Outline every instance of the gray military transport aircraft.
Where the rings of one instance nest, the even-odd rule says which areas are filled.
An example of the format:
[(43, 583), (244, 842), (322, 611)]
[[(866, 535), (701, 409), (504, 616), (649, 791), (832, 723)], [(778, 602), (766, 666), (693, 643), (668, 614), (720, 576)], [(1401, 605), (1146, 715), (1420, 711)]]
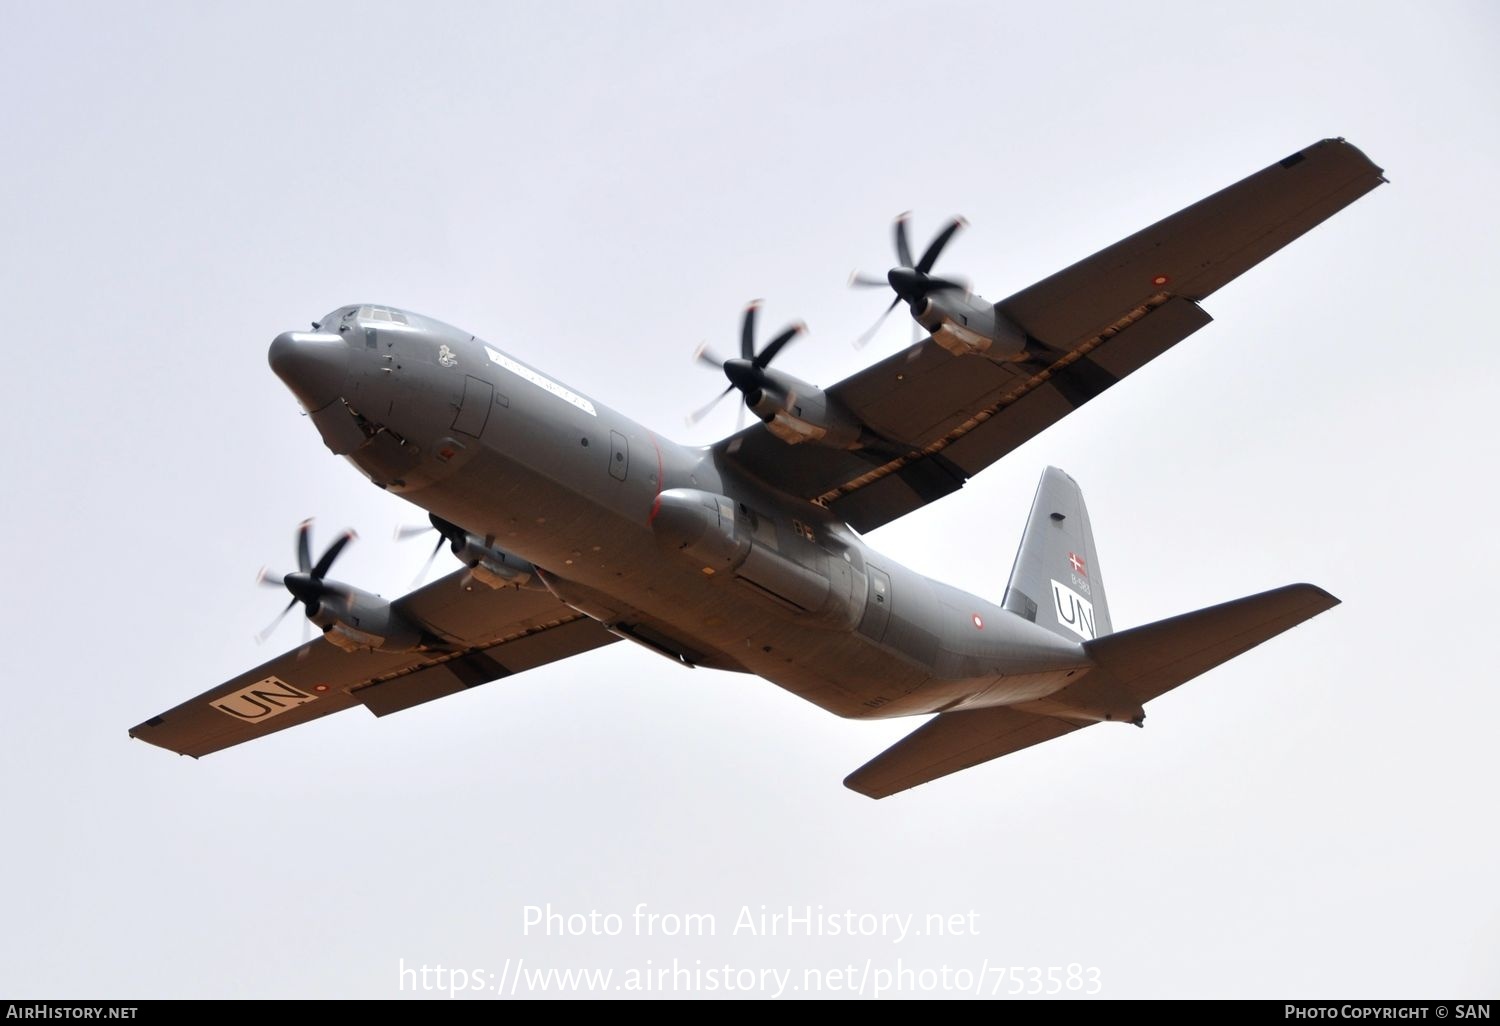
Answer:
[(297, 570), (266, 582), (287, 590), (323, 635), (131, 729), (131, 736), (194, 758), (357, 705), (382, 716), (625, 639), (681, 665), (754, 673), (844, 718), (933, 717), (845, 779), (847, 787), (877, 799), (1105, 720), (1142, 725), (1144, 703), (1338, 603), (1312, 584), (1295, 584), (1120, 632), (1113, 630), (1087, 512), (1077, 483), (1055, 467), (1043, 471), (1007, 588), (998, 604), (927, 578), (874, 551), (859, 536), (957, 490), (973, 475), (1210, 322), (1199, 301), (1384, 181), (1382, 170), (1342, 139), (1325, 139), (995, 304), (932, 272), (936, 258), (963, 222), (954, 220), (913, 260), (904, 217), (894, 226), (898, 264), (884, 279), (927, 337), (832, 386), (821, 390), (770, 366), (801, 328), (791, 326), (757, 349), (755, 305), (745, 312), (738, 356), (713, 362), (758, 421), (707, 448), (678, 446), (474, 335), (412, 312), (374, 305), (340, 306), (304, 331), (276, 336), (269, 363), (305, 408), (326, 444), (377, 484), (421, 506), (464, 567), (391, 602), (327, 577), (352, 534), (341, 535), (314, 561), (308, 523), (297, 534)]

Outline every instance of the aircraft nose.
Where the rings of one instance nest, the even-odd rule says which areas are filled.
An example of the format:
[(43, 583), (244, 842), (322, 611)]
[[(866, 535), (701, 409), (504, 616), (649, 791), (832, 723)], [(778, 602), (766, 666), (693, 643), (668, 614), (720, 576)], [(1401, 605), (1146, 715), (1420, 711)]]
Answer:
[(331, 403), (340, 396), (349, 368), (350, 349), (342, 337), (336, 334), (297, 332), (286, 332), (277, 336), (270, 346), (268, 357), (271, 368), (297, 397), (308, 412), (315, 412)]

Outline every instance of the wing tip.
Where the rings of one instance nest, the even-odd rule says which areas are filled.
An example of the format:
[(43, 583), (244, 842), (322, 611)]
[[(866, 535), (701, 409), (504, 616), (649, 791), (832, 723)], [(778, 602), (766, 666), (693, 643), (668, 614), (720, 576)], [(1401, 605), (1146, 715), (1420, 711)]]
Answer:
[(1306, 596), (1310, 603), (1321, 607), (1319, 611), (1325, 611), (1341, 604), (1343, 600), (1318, 585), (1308, 582), (1299, 582), (1286, 586), (1285, 590)]
[(1337, 136), (1324, 139), (1308, 149), (1309, 151), (1323, 146), (1332, 146), (1339, 147), (1346, 153), (1367, 165), (1366, 170), (1372, 172), (1377, 179), (1377, 184), (1385, 184), (1389, 181), (1385, 177), (1385, 169), (1376, 163), (1359, 147), (1341, 136)]
[(861, 771), (857, 770), (844, 778), (843, 786), (856, 793), (873, 800), (878, 800), (888, 797), (903, 788), (885, 789), (874, 785), (866, 780), (861, 780)]

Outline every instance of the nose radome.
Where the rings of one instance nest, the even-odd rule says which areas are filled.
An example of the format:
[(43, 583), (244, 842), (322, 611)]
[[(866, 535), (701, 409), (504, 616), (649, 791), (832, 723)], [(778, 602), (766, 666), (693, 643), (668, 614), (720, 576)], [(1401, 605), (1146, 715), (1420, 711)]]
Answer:
[(350, 351), (343, 338), (337, 334), (286, 332), (277, 336), (270, 346), (268, 357), (271, 368), (297, 397), (308, 412), (315, 412), (331, 403), (340, 396), (348, 371)]

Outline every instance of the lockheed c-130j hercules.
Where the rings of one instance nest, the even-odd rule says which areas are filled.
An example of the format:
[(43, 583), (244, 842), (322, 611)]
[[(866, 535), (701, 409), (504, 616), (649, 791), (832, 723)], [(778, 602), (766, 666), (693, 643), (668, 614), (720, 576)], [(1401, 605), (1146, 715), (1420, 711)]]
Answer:
[(1114, 630), (1081, 490), (1057, 468), (1043, 472), (1008, 585), (997, 603), (926, 578), (873, 550), (860, 536), (959, 489), (970, 477), (1210, 322), (1201, 300), (1384, 181), (1381, 169), (1341, 138), (1314, 144), (999, 302), (991, 304), (933, 267), (961, 221), (953, 221), (915, 258), (903, 218), (895, 223), (896, 265), (883, 280), (926, 334), (919, 342), (823, 390), (771, 366), (800, 329), (792, 326), (758, 348), (754, 305), (745, 313), (738, 355), (714, 362), (757, 420), (708, 447), (679, 446), (558, 381), (516, 354), (425, 316), (377, 305), (346, 306), (271, 342), (269, 364), (299, 400), (326, 444), (377, 484), (422, 507), (465, 567), (390, 602), (327, 577), (349, 534), (314, 559), (308, 524), (297, 535), (298, 568), (277, 580), (323, 635), (137, 726), (131, 736), (195, 758), (356, 705), (382, 716), (625, 639), (683, 665), (754, 673), (844, 718), (933, 717), (848, 777), (847, 787), (877, 799), (1102, 721), (1141, 725), (1146, 702), (1338, 603), (1312, 584), (1295, 584), (1135, 628)]

